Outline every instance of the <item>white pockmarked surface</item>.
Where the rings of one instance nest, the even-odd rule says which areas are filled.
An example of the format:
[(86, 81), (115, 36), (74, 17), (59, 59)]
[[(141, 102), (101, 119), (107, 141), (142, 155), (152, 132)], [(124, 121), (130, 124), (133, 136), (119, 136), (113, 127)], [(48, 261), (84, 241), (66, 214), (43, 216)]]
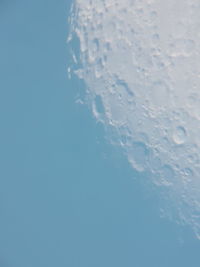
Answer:
[(200, 30), (200, 2), (196, 0), (96, 0), (75, 0), (72, 21), (72, 35), (76, 35), (80, 42), (80, 55), (79, 62), (81, 66), (76, 72), (80, 78), (84, 79), (88, 89), (87, 93), (96, 119), (113, 128), (118, 136), (118, 143), (126, 154), (129, 162), (136, 171), (148, 173), (149, 178), (156, 189), (164, 191), (164, 197), (174, 211), (177, 220), (191, 226), (199, 238), (200, 236)]

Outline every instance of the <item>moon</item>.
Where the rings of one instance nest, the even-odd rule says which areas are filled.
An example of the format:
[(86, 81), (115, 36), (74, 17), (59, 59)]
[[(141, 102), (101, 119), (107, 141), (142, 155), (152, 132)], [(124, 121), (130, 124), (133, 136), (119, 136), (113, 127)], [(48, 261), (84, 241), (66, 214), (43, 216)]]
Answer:
[(116, 136), (115, 140), (125, 154), (133, 169), (140, 173), (145, 173), (157, 193), (161, 192), (166, 204), (161, 207), (163, 214), (174, 213), (170, 215), (179, 223), (189, 225), (195, 233), (196, 237), (200, 239), (200, 30), (200, 3), (196, 0), (166, 0), (75, 0), (71, 16), (71, 31), (69, 37), (69, 41), (78, 43), (78, 51), (72, 55), (77, 68), (73, 71), (83, 80), (87, 87), (86, 95), (92, 111), (96, 119), (101, 122), (108, 128), (112, 128)]

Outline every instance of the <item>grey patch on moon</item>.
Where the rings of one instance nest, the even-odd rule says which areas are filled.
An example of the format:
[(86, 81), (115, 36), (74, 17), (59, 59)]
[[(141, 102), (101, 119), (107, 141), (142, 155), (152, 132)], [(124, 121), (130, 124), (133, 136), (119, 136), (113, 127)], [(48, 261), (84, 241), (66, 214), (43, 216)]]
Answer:
[(75, 64), (79, 66), (75, 73), (87, 84), (87, 94), (94, 116), (108, 127), (112, 127), (118, 136), (118, 145), (120, 145), (132, 167), (137, 171), (147, 173), (152, 184), (159, 193), (160, 187), (165, 194), (165, 198), (169, 206), (176, 210), (176, 218), (181, 223), (191, 226), (199, 239), (200, 237), (200, 88), (200, 22), (199, 18), (200, 10), (199, 1), (195, 0), (167, 1), (149, 0), (75, 0), (71, 17), (72, 30), (69, 36), (69, 43), (76, 36), (80, 43), (79, 55), (73, 55)]

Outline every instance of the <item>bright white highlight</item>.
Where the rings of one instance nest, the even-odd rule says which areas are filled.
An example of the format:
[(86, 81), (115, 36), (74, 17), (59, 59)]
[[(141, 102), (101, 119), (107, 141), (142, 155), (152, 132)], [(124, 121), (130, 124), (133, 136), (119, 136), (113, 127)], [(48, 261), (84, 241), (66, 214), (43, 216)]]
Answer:
[(91, 106), (95, 117), (106, 125), (109, 125), (115, 129), (120, 144), (133, 168), (139, 172), (146, 172), (158, 191), (162, 191), (166, 200), (175, 213), (174, 217), (178, 220), (191, 226), (199, 238), (200, 236), (200, 30), (200, 2), (196, 0), (100, 0), (76, 0), (72, 21), (73, 27), (71, 39), (75, 33), (80, 42), (80, 61), (81, 67), (76, 72), (86, 83)]

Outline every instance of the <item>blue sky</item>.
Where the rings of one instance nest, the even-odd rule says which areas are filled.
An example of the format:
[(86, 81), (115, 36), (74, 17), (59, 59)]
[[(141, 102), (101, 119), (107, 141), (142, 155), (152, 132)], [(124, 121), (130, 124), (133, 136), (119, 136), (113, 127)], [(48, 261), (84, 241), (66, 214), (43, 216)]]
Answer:
[(78, 88), (82, 86), (78, 81), (74, 82), (68, 80), (66, 72), (69, 56), (66, 43), (68, 27), (67, 23), (70, 1), (40, 0), (12, 0), (0, 2), (0, 106), (1, 135), (0, 144), (0, 267), (42, 267), (46, 266), (73, 267), (179, 267), (200, 267), (200, 242), (195, 239), (190, 229), (182, 228), (159, 217), (156, 198), (140, 185), (138, 176), (132, 171), (119, 151), (105, 141), (103, 128), (93, 119), (89, 110), (84, 106), (75, 104)]

